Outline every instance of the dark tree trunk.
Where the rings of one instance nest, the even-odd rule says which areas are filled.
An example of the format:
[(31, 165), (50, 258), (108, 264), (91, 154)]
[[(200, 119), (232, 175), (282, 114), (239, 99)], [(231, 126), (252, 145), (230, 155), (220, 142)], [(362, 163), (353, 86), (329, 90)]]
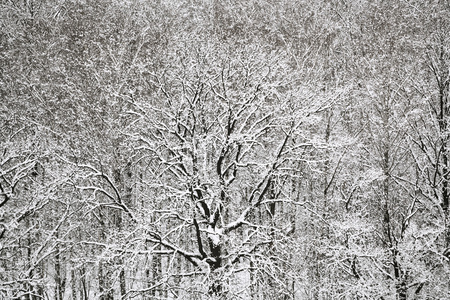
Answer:
[[(62, 300), (64, 295), (65, 289), (65, 278), (63, 278), (61, 270), (61, 256), (59, 246), (56, 246), (55, 265), (55, 283), (56, 281), (55, 298), (57, 300)], [(58, 238), (58, 230), (56, 233), (56, 238)]]
[(125, 275), (125, 271), (124, 267), (121, 267), (120, 273), (119, 276), (120, 287), (120, 291), (122, 298), (124, 298), (126, 294), (126, 284)]

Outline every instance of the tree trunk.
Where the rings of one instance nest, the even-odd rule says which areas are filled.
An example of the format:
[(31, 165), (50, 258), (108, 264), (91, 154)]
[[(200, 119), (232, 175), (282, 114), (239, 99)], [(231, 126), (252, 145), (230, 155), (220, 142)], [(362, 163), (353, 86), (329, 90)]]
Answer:
[(120, 288), (120, 293), (123, 299), (125, 297), (126, 293), (126, 285), (125, 274), (125, 270), (123, 266), (122, 265), (119, 276)]
[(81, 293), (81, 299), (86, 300), (88, 300), (88, 293), (86, 281), (86, 271), (85, 266), (82, 266), (80, 270), (80, 275)]
[(100, 295), (99, 299), (102, 300), (114, 300), (113, 294), (113, 290), (110, 283), (110, 274), (105, 269), (105, 263), (100, 262), (99, 267), (99, 289)]
[[(152, 261), (151, 266), (152, 264), (151, 270), (152, 268), (152, 274), (151, 281), (149, 287), (156, 285), (160, 277), (161, 273), (161, 256), (159, 255), (152, 255)], [(157, 296), (156, 289), (152, 289), (151, 294), (154, 298), (155, 297)], [(160, 245), (156, 248), (159, 250), (163, 249), (162, 248)]]
[(398, 263), (397, 256), (398, 258), (398, 253), (395, 249), (393, 252), (393, 260), (394, 274), (396, 281), (396, 291), (397, 299), (400, 300), (406, 300), (407, 298), (407, 289), (406, 278), (404, 272)]
[[(62, 300), (64, 295), (65, 289), (65, 278), (62, 278), (61, 269), (62, 268), (61, 261), (61, 256), (59, 247), (57, 244), (56, 248), (55, 263), (55, 281), (56, 285), (55, 292), (55, 299), (58, 300)], [(56, 231), (56, 238), (58, 238), (58, 231)]]

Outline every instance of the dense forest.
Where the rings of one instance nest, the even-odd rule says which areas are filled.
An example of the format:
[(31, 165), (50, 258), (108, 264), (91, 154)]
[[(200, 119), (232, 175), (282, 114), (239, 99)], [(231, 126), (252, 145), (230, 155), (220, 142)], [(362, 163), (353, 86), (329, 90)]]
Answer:
[(450, 300), (450, 2), (446, 0), (249, 0), (0, 0), (0, 299), (48, 300), (179, 299), (313, 299)]

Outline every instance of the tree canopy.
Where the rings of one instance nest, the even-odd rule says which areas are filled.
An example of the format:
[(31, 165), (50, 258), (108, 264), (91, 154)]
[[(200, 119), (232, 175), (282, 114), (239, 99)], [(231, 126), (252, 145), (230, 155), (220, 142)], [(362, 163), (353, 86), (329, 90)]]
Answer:
[(445, 299), (450, 297), (450, 4), (446, 1), (329, 1), (281, 0), (224, 1), (0, 0), (0, 299), (104, 299)]

